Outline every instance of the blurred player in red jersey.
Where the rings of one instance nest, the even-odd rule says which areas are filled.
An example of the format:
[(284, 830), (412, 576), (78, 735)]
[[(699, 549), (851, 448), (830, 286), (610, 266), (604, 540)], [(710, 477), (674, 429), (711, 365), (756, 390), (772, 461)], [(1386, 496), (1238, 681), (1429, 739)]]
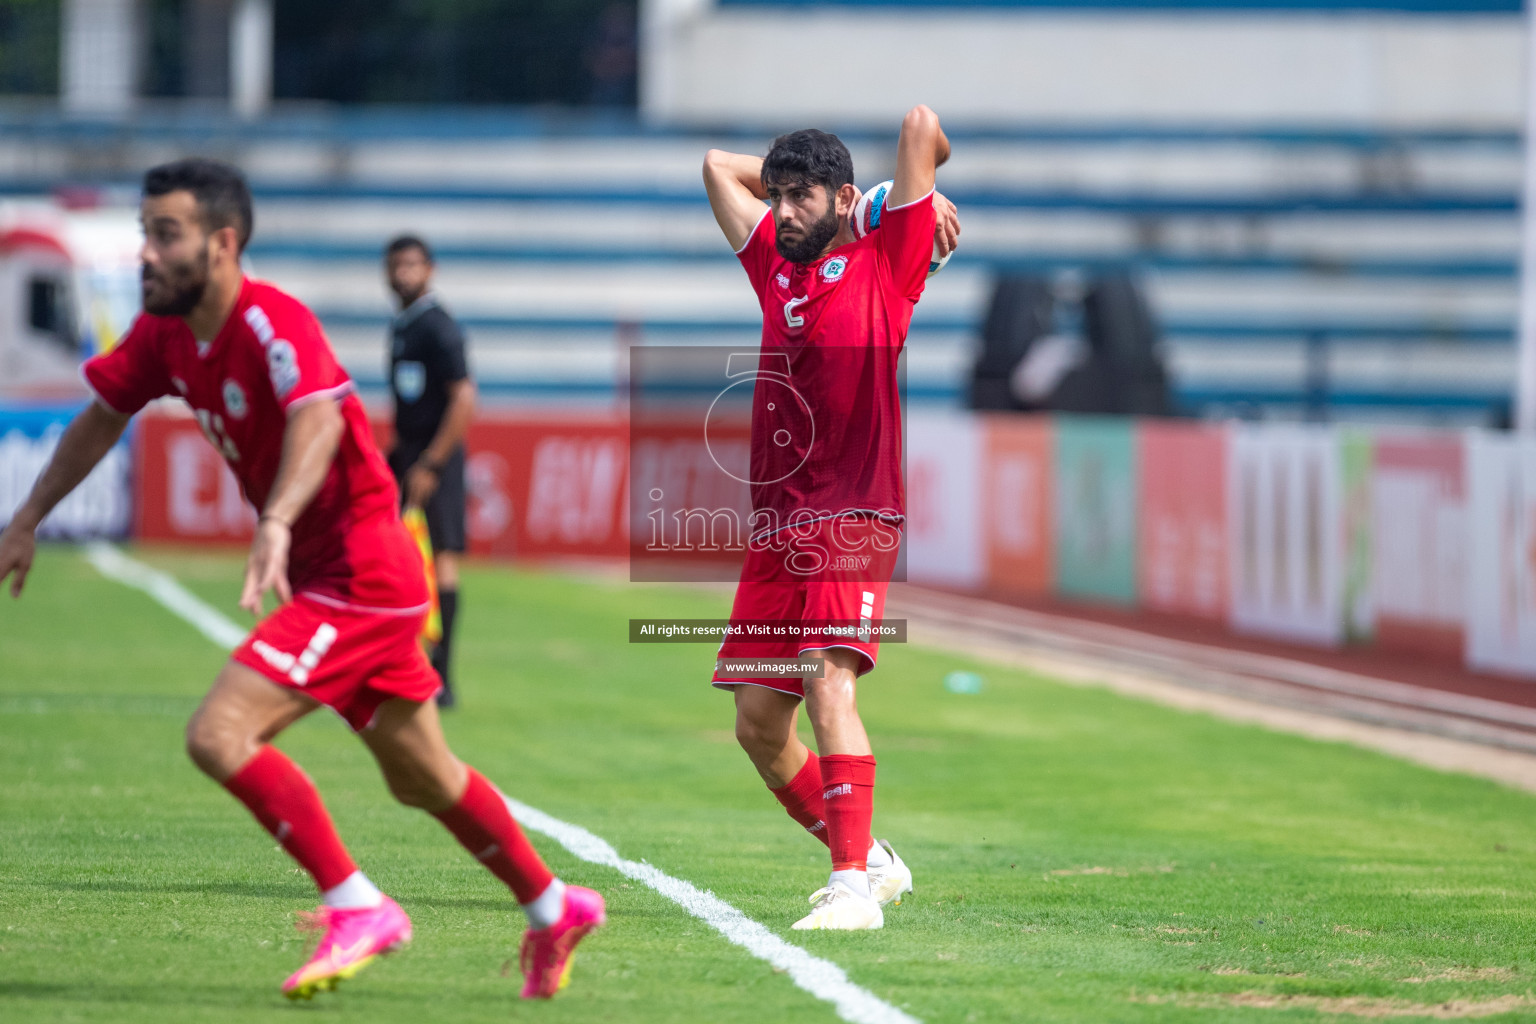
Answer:
[(563, 985), (576, 941), (605, 920), (601, 896), (553, 877), (490, 782), (452, 755), (442, 733), (433, 697), (440, 684), (417, 641), (428, 598), (421, 558), (399, 518), (397, 488), (371, 436), (363, 406), (309, 309), (272, 285), (244, 277), (239, 259), (253, 229), (250, 192), (239, 170), (213, 160), (190, 159), (154, 167), (143, 180), (142, 313), (116, 348), (87, 362), (83, 373), (96, 399), (74, 419), (25, 502), (0, 537), (0, 580), (13, 573), (12, 595), (19, 596), (35, 550), (35, 527), (119, 439), (132, 415), (157, 398), (177, 395), (185, 401), (259, 513), (239, 604), (260, 617), (266, 592), (275, 589), (281, 604), (258, 624), (223, 669), (186, 729), (187, 750), (197, 766), (232, 793), (315, 880), (324, 902), (310, 922), (323, 933), (313, 957), (282, 985), (289, 998), (311, 998), (411, 939), (411, 921), (354, 864), (308, 776), (270, 743), (284, 728), (323, 705), (345, 718), (376, 758), (391, 792), (401, 803), (428, 811), (513, 892), (529, 918), (522, 949), (526, 997), (550, 997)]
[[(871, 840), (875, 759), (856, 705), (857, 679), (874, 668), (879, 646), (869, 627), (882, 613), (904, 518), (898, 361), (913, 309), (923, 291), (935, 242), (944, 254), (958, 242), (959, 224), (955, 207), (935, 191), (935, 170), (949, 157), (949, 144), (933, 111), (919, 105), (902, 121), (895, 175), (877, 230), (856, 240), (848, 220), (858, 196), (848, 149), (835, 136), (811, 129), (776, 138), (765, 159), (710, 150), (703, 169), (714, 215), (745, 269), (763, 310), (762, 360), (786, 364), (785, 384), (755, 385), (751, 436), (753, 530), (731, 614), (732, 623), (769, 619), (806, 626), (831, 620), (857, 624), (856, 631), (769, 642), (727, 638), (719, 658), (819, 656), (824, 666), (818, 678), (751, 677), (717, 669), (713, 685), (735, 691), (737, 738), (770, 789), (796, 821), (829, 846), (833, 868), (827, 885), (811, 896), (813, 910), (793, 928), (855, 930), (883, 927), (883, 909), (912, 889), (912, 875), (887, 843)], [(803, 699), (821, 756), (798, 740), (795, 723)], [(789, 388), (811, 429), (786, 429)]]

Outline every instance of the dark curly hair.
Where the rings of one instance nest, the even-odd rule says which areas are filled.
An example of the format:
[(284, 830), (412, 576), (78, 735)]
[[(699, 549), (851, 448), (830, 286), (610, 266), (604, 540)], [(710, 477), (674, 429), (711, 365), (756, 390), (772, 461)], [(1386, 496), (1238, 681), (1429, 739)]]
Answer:
[(243, 173), (233, 165), (213, 159), (192, 157), (157, 165), (146, 172), (143, 182), (143, 194), (148, 197), (158, 197), (177, 191), (189, 191), (197, 201), (203, 228), (208, 234), (228, 226), (236, 229), (239, 249), (243, 251), (251, 236), (253, 228), (252, 196)]
[(775, 139), (763, 161), (761, 179), (765, 186), (775, 186), (820, 184), (830, 193), (836, 192), (842, 185), (854, 183), (854, 175), (851, 155), (840, 139), (835, 135), (815, 129), (804, 129), (782, 135)]

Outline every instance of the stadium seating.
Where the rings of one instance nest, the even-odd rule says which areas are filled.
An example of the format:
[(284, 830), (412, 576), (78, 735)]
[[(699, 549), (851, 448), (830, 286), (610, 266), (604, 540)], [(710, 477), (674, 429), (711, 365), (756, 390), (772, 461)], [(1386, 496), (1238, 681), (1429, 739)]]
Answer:
[[(1066, 284), (1094, 268), (1127, 268), (1143, 277), (1163, 331), (1177, 402), (1188, 412), (1237, 412), (1271, 406), (1291, 412), (1321, 400), (1339, 415), (1485, 423), (1504, 414), (1512, 368), (1517, 291), (1519, 139), (1490, 131), (1381, 135), (1336, 131), (1021, 128), (1012, 132), (954, 130), (955, 156), (940, 185), (963, 209), (962, 255), (931, 283), (910, 335), (909, 391), (916, 402), (959, 403), (993, 275), (999, 269), (1044, 271)], [(292, 289), (320, 312), (347, 364), (369, 386), (381, 385), (387, 302), (377, 266), (381, 245), (395, 230), (420, 232), (439, 250), (442, 290), (474, 334), (476, 362), (488, 394), (520, 401), (611, 402), (627, 343), (749, 344), (757, 335), (755, 306), (710, 217), (698, 178), (702, 152), (711, 145), (761, 151), (769, 140), (757, 134), (652, 132), (615, 118), (576, 119), (498, 112), (297, 112), (252, 125), (184, 114), (99, 125), (13, 110), (0, 113), (0, 194), (25, 194), (71, 184), (116, 185), (130, 201), (136, 172), (154, 160), (194, 150), (236, 159), (248, 169), (259, 199), (252, 268)], [(861, 181), (877, 181), (891, 172), (891, 137), (849, 134)]]

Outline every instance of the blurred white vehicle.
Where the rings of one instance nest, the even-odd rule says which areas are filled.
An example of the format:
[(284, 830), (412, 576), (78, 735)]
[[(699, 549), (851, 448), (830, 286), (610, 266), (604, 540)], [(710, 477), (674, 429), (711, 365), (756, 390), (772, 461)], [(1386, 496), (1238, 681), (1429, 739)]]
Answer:
[(0, 201), (0, 400), (50, 401), (83, 396), (86, 392), (78, 372), (82, 359), (115, 345), (140, 309), (138, 252), (141, 242), (136, 207), (102, 206), (84, 208), (50, 199)]

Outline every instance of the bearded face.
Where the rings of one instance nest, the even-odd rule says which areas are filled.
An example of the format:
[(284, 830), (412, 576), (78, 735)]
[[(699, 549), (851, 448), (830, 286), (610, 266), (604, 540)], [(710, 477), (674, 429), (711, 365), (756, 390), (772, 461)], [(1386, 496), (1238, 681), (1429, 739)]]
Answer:
[(840, 221), (837, 214), (835, 193), (822, 192), (826, 204), (824, 214), (807, 225), (803, 224), (803, 216), (793, 219), (782, 214), (776, 226), (776, 249), (783, 258), (798, 264), (808, 264), (819, 258), (839, 231)]
[(144, 311), (153, 315), (168, 316), (187, 316), (200, 304), (209, 283), (209, 244), (206, 238), (203, 245), (193, 257), (180, 262), (172, 262), (162, 259), (158, 267), (153, 267), (147, 262), (141, 264), (141, 285)]

